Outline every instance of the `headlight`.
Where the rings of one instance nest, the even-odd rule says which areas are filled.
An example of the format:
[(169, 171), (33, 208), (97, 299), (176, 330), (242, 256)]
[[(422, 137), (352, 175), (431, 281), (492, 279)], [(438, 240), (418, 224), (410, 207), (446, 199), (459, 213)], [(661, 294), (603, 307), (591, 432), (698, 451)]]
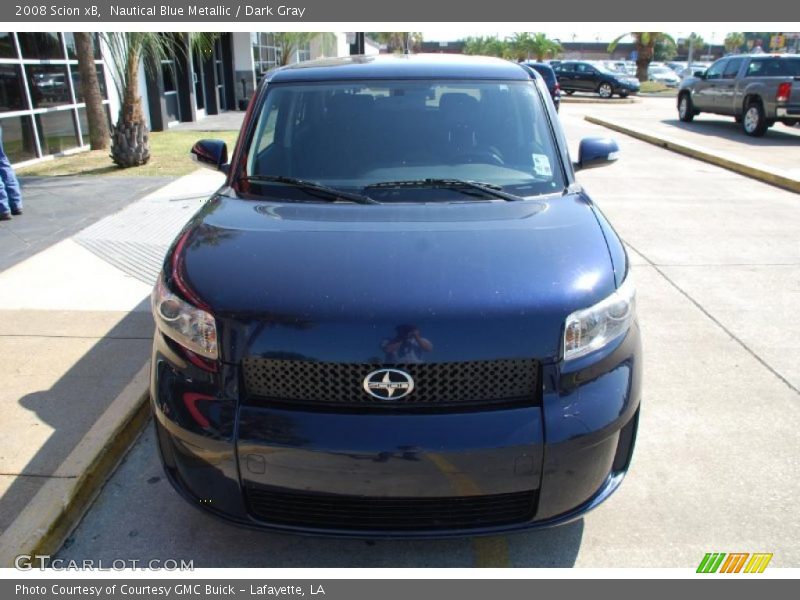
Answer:
[(217, 334), (215, 320), (212, 315), (189, 304), (169, 291), (163, 281), (163, 277), (159, 277), (151, 296), (153, 316), (160, 331), (180, 344), (195, 353), (206, 358), (214, 360), (218, 359)]
[(591, 307), (573, 312), (567, 317), (564, 338), (564, 360), (570, 360), (579, 358), (605, 346), (613, 340), (627, 332), (633, 320), (635, 313), (635, 287), (629, 272), (624, 282), (614, 293)]

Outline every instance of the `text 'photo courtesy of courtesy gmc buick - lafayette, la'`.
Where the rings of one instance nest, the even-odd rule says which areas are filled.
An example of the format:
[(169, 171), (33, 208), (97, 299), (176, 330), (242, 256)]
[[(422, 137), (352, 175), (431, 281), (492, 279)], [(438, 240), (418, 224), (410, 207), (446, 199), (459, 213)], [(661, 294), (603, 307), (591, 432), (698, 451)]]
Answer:
[(355, 537), (438, 537), (488, 534), (556, 525), (576, 519), (608, 498), (619, 487), (631, 461), (639, 416), (642, 358), (633, 284), (625, 248), (607, 220), (575, 180), (575, 170), (611, 164), (618, 158), (618, 144), (607, 138), (585, 138), (573, 164), (548, 89), (535, 70), (499, 59), (437, 55), (398, 55), (309, 61), (268, 72), (251, 100), (233, 155), (220, 140), (199, 140), (191, 151), (197, 163), (225, 172), (227, 180), (185, 227), (170, 249), (151, 299), (156, 324), (151, 387), (157, 437), (165, 472), (180, 494), (195, 505), (236, 524), (276, 531)]

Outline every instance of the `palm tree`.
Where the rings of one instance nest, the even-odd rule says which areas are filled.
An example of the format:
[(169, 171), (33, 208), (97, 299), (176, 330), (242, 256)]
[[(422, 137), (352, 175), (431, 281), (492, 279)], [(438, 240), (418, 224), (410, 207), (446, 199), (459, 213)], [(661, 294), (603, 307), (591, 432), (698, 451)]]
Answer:
[(724, 44), (725, 48), (728, 53), (733, 53), (739, 51), (745, 44), (745, 38), (744, 33), (740, 32), (731, 32), (726, 35), (724, 40)]
[(501, 57), (508, 55), (508, 43), (494, 36), (488, 36), (486, 37), (481, 36), (477, 37), (469, 37), (464, 40), (464, 53), (470, 55), (477, 55)]
[(290, 64), (297, 51), (310, 43), (310, 41), (318, 34), (309, 32), (280, 32), (274, 34), (276, 48), (279, 50), (278, 62), (278, 66), (284, 66)]
[(125, 168), (146, 164), (150, 158), (149, 129), (145, 120), (139, 90), (139, 67), (142, 62), (146, 69), (158, 71), (163, 61), (181, 54), (189, 60), (191, 51), (208, 52), (219, 34), (205, 33), (192, 33), (185, 36), (155, 32), (109, 32), (101, 34), (109, 51), (110, 65), (115, 85), (121, 101), (120, 111), (116, 125), (112, 126), (111, 159), (119, 166)]
[(109, 145), (110, 137), (103, 99), (98, 80), (96, 66), (94, 60), (94, 48), (91, 34), (86, 32), (74, 32), (74, 37), (78, 62), (78, 69), (80, 77), (80, 91), (86, 106), (86, 112), (89, 130), (90, 146), (92, 150), (106, 149)]
[(668, 39), (674, 43), (673, 38), (664, 32), (629, 32), (619, 36), (610, 43), (608, 47), (608, 52), (612, 54), (621, 40), (627, 37), (633, 38), (637, 56), (636, 60), (637, 70), (637, 78), (641, 81), (648, 81), (648, 67), (653, 58), (655, 46), (658, 41), (662, 39)]
[(524, 33), (515, 33), (512, 37), (510, 44), (513, 49), (514, 58), (518, 60), (530, 59), (531, 57), (535, 57), (537, 61), (542, 61), (549, 56), (554, 56), (563, 50), (559, 42), (549, 39), (545, 33), (539, 32), (534, 34)]

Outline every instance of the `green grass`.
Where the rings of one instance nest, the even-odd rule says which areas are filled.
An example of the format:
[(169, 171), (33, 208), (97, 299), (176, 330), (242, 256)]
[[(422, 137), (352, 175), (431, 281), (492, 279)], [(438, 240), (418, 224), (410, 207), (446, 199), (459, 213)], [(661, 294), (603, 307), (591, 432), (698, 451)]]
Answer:
[(640, 92), (647, 93), (665, 93), (674, 94), (678, 91), (674, 88), (669, 88), (664, 84), (659, 82), (651, 81), (641, 82), (640, 88)]
[(151, 159), (146, 165), (124, 169), (118, 167), (112, 162), (108, 151), (89, 151), (56, 158), (18, 169), (17, 173), (22, 176), (98, 175), (113, 176), (181, 176), (192, 172), (199, 167), (190, 159), (189, 150), (197, 140), (205, 138), (221, 139), (228, 144), (229, 157), (238, 136), (238, 131), (198, 131), (182, 130), (176, 131), (154, 132), (150, 134)]

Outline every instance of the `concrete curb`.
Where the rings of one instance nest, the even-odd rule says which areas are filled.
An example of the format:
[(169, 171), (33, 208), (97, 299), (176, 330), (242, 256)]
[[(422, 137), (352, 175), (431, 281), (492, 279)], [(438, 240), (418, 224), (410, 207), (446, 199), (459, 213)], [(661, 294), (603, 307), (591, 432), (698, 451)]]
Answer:
[(782, 171), (750, 163), (745, 163), (739, 160), (722, 156), (704, 148), (688, 143), (648, 133), (641, 130), (589, 115), (585, 115), (584, 120), (614, 130), (669, 150), (716, 165), (752, 178), (800, 194), (800, 180), (796, 179)]
[(16, 555), (53, 555), (59, 550), (64, 541), (77, 525), (107, 479), (125, 455), (133, 442), (143, 429), (150, 417), (149, 394), (149, 361), (114, 400), (25, 508), (0, 537), (0, 567), (13, 567)]
[(617, 98), (603, 99), (598, 96), (597, 97), (583, 96), (569, 96), (562, 93), (561, 99), (561, 103), (587, 104), (631, 104), (641, 102), (641, 100), (634, 96), (629, 96), (625, 98)]

